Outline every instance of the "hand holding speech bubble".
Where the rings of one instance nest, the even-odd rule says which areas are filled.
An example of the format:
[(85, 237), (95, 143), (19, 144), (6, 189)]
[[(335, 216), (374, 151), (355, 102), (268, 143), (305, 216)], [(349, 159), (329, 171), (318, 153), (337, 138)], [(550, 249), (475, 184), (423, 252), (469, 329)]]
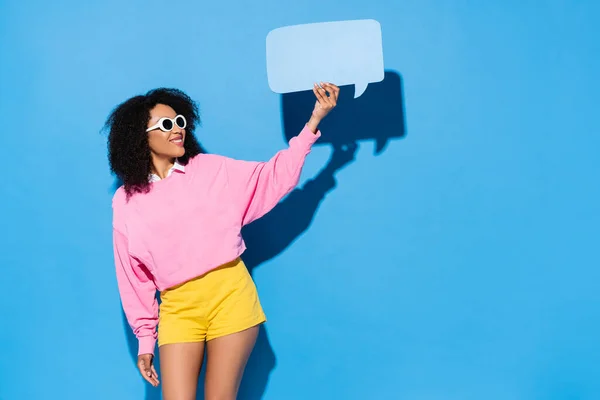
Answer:
[(267, 35), (266, 46), (268, 82), (272, 91), (282, 94), (310, 90), (315, 82), (331, 82), (338, 86), (355, 84), (354, 99), (363, 94), (369, 83), (381, 82), (384, 78), (384, 71), (381, 27), (378, 21), (370, 20), (361, 20), (317, 23), (290, 26), (274, 29)]
[[(366, 141), (375, 141), (375, 154), (381, 154), (389, 142), (404, 138), (406, 134), (406, 127), (402, 78), (397, 71), (386, 70), (384, 79), (380, 82), (371, 84), (366, 92), (358, 98), (353, 98), (352, 87), (341, 87), (336, 109), (319, 124), (319, 129), (326, 133), (314, 144), (319, 145), (331, 145), (336, 148)], [(303, 127), (306, 123), (306, 110), (311, 109), (315, 102), (315, 96), (311, 90), (281, 94), (281, 107), (284, 138), (285, 142), (289, 142)]]

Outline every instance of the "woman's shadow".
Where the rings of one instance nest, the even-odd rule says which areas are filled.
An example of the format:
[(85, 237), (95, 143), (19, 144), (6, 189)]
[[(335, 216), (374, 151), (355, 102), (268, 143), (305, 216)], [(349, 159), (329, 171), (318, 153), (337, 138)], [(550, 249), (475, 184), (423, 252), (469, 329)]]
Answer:
[[(257, 267), (281, 254), (309, 228), (322, 201), (336, 186), (336, 173), (355, 161), (359, 141), (376, 141), (376, 155), (381, 153), (390, 139), (405, 137), (404, 107), (400, 74), (387, 70), (383, 82), (370, 85), (366, 92), (358, 99), (353, 99), (352, 91), (342, 87), (337, 107), (322, 125), (323, 136), (318, 143), (332, 146), (332, 152), (327, 164), (316, 176), (291, 192), (271, 211), (262, 218), (243, 228), (242, 233), (248, 249), (242, 257), (252, 275)], [(238, 398), (244, 400), (260, 400), (266, 391), (270, 375), (276, 365), (276, 357), (268, 337), (267, 329), (263, 324), (260, 328), (257, 342), (246, 367)], [(289, 139), (296, 134), (305, 122), (305, 111), (314, 105), (314, 96), (311, 91), (282, 95), (282, 113), (285, 139)], [(123, 325), (132, 359), (137, 362), (137, 342), (123, 313)], [(146, 384), (145, 400), (161, 400), (160, 389)], [(204, 400), (203, 388), (204, 373), (202, 372), (196, 400)], [(155, 366), (160, 377), (158, 351)], [(117, 181), (114, 190), (121, 185)]]

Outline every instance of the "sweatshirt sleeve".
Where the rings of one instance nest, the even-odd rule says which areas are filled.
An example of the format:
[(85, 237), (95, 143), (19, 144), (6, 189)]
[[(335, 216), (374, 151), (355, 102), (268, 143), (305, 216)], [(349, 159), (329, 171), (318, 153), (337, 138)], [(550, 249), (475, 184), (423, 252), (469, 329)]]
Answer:
[(117, 281), (123, 308), (129, 324), (139, 342), (138, 355), (145, 354), (153, 354), (157, 338), (156, 329), (158, 322), (158, 304), (156, 298), (156, 288), (152, 279), (146, 268), (129, 255), (127, 237), (117, 230), (113, 228), (113, 239)]
[(261, 217), (272, 209), (286, 195), (298, 184), (301, 173), (306, 157), (310, 152), (312, 146), (321, 135), (320, 131), (313, 133), (306, 125), (301, 132), (290, 140), (288, 148), (282, 150), (277, 153), (267, 162), (255, 162), (230, 159), (225, 161), (229, 185), (232, 190), (232, 199), (240, 216), (242, 226), (246, 225)]

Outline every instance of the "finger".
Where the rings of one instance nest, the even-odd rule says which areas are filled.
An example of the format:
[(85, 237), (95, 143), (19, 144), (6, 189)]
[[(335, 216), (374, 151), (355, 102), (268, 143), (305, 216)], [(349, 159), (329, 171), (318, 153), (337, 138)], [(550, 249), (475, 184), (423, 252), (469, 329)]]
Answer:
[(317, 104), (322, 104), (322, 101), (320, 97), (320, 93), (319, 93), (317, 88), (315, 84), (315, 87), (313, 88), (313, 92), (317, 100)]
[(325, 96), (328, 100), (332, 94), (329, 87), (327, 83), (323, 82), (320, 82), (320, 87), (323, 88), (325, 95)]
[(138, 364), (138, 367), (141, 373), (144, 377), (148, 377), (149, 375), (149, 371), (144, 360), (140, 360)]
[(144, 376), (144, 379), (150, 384), (155, 387), (159, 385), (158, 384), (156, 380), (151, 377)]
[(144, 367), (145, 366), (140, 366), (140, 371), (143, 378), (149, 383), (154, 386), (156, 386), (155, 385), (152, 378), (151, 374), (152, 373), (148, 374), (149, 371), (146, 371)]
[(335, 100), (337, 102), (340, 90), (339, 87), (333, 84), (328, 84), (332, 87)]
[(317, 84), (315, 83), (313, 87), (313, 93), (314, 93), (316, 98), (318, 99), (319, 97)]
[(138, 366), (142, 375), (145, 379), (151, 383), (152, 383), (151, 378), (152, 380), (152, 372), (149, 366), (150, 363), (148, 361), (141, 359)]
[(319, 94), (321, 89), (319, 85), (316, 82), (313, 87), (313, 91), (315, 94), (317, 98), (319, 98)]
[(339, 92), (339, 88), (335, 85), (330, 83), (326, 83), (326, 89), (329, 91), (330, 95), (330, 96), (333, 100), (334, 104), (336, 103), (338, 98)]
[(153, 374), (150, 378), (150, 383), (155, 387), (159, 385), (159, 380), (158, 382), (157, 376), (156, 378)]
[[(321, 82), (319, 87), (317, 85), (317, 89), (320, 94), (321, 94), (320, 99), (319, 101), (322, 107), (327, 111), (331, 110), (334, 107), (336, 103), (334, 97), (333, 99), (333, 94), (329, 89), (328, 91), (328, 87), (326, 83)], [(318, 88), (320, 87), (321, 89)]]
[(326, 99), (325, 91), (316, 84), (313, 90), (314, 91), (317, 98), (317, 99), (321, 105), (326, 105), (327, 103), (325, 97)]
[(334, 107), (336, 103), (337, 99), (336, 99), (334, 90), (330, 83), (321, 83), (321, 86), (325, 89), (326, 93), (327, 103), (332, 107)]
[(317, 89), (326, 99), (327, 95), (327, 90), (326, 92), (325, 84), (322, 82), (321, 82), (317, 85)]
[(320, 86), (317, 87), (317, 91), (319, 92), (320, 96), (320, 101), (321, 105), (327, 108), (331, 108), (332, 106), (332, 100), (328, 97), (327, 92), (325, 88), (325, 84), (321, 82)]
[(158, 385), (159, 382), (158, 375), (153, 365), (152, 367), (152, 375)]

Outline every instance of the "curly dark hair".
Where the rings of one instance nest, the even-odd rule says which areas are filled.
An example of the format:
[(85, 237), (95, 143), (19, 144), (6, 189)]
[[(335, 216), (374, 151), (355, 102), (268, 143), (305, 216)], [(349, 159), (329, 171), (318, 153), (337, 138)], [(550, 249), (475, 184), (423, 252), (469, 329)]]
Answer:
[(128, 198), (135, 193), (144, 193), (150, 190), (149, 177), (152, 165), (151, 153), (148, 141), (147, 125), (150, 118), (150, 111), (158, 104), (167, 105), (186, 118), (187, 122), (185, 139), (184, 143), (185, 155), (177, 159), (180, 164), (186, 165), (191, 157), (204, 152), (194, 135), (195, 128), (200, 125), (200, 118), (197, 104), (186, 94), (179, 89), (165, 88), (158, 88), (141, 95), (130, 98), (116, 107), (107, 118), (104, 128), (109, 130), (108, 139), (108, 153), (110, 169), (123, 184)]

